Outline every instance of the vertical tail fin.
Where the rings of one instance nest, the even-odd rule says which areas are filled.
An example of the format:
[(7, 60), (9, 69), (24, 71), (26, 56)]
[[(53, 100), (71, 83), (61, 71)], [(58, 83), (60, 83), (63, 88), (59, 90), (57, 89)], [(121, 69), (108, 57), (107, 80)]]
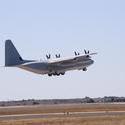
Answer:
[(23, 61), (22, 57), (21, 57), (16, 49), (11, 41), (12, 40), (6, 40), (5, 43), (5, 66), (12, 66), (16, 65), (21, 64), (22, 60)]

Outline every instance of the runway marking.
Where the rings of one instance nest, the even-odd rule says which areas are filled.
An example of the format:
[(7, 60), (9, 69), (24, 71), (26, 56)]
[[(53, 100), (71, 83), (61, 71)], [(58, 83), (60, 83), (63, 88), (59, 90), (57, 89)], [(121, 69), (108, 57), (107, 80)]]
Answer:
[(124, 114), (125, 116), (125, 111), (101, 111), (97, 112), (70, 112), (69, 114), (61, 113), (49, 113), (35, 114), (25, 114), (11, 115), (0, 115), (0, 120), (6, 120), (15, 119), (19, 119), (34, 118), (45, 118), (50, 117), (48, 118), (53, 117), (65, 117), (80, 116), (95, 116), (110, 115), (117, 115)]

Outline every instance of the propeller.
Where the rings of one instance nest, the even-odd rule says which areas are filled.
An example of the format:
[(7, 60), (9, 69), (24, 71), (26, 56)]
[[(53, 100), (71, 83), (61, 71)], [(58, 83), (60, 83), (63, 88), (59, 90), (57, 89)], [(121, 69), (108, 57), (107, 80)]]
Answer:
[(57, 57), (55, 58), (60, 58), (60, 54), (56, 55), (58, 54), (54, 55)]
[(75, 51), (74, 52), (75, 56), (79, 55), (81, 54)]
[(84, 51), (87, 56), (85, 57), (90, 57), (90, 51), (88, 50), (87, 52), (84, 48)]
[(52, 58), (51, 57), (50, 53), (48, 56), (46, 53), (46, 58), (48, 59)]
[(84, 48), (84, 51), (87, 56), (85, 57), (90, 57), (92, 55), (96, 55), (98, 53), (90, 53), (89, 49), (87, 52)]
[(84, 51), (87, 56), (85, 57), (90, 57), (90, 51), (88, 49), (88, 51), (84, 49)]
[(87, 51), (84, 49), (85, 54), (89, 54), (91, 52), (89, 50)]

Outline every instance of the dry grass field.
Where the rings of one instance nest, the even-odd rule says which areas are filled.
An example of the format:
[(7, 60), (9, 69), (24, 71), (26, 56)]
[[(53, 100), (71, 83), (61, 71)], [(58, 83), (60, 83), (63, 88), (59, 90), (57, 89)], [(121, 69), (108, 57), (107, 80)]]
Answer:
[[(113, 115), (95, 116), (69, 116), (44, 118), (40, 118), (24, 119), (3, 120), (0, 120), (0, 125), (125, 125), (125, 115), (121, 114), (123, 115)], [(7, 115), (22, 114), (26, 114), (45, 113), (58, 113), (67, 111), (72, 112), (87, 112), (106, 111), (125, 111), (125, 105), (124, 103), (122, 104), (71, 104), (51, 105), (45, 105), (31, 106), (13, 107), (1, 107), (0, 110), (0, 115)]]
[(29, 119), (13, 120), (8, 120), (0, 121), (0, 125), (125, 125), (125, 116), (123, 115), (113, 115), (115, 116), (111, 115), (107, 115), (105, 116), (95, 116), (79, 117), (61, 117), (57, 118), (59, 117), (53, 118), (43, 118)]
[(31, 114), (48, 113), (59, 113), (68, 112), (66, 111), (71, 112), (87, 112), (104, 111), (125, 111), (125, 103), (120, 103), (122, 104), (61, 104), (49, 105), (45, 105), (29, 106), (17, 106), (11, 107), (13, 106), (5, 107), (0, 107), (0, 115), (5, 115), (22, 114)]

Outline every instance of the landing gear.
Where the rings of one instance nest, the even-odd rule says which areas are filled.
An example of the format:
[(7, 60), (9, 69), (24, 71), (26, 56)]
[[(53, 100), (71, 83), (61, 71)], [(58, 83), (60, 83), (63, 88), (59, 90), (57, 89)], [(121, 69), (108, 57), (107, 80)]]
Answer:
[(61, 74), (61, 75), (65, 75), (65, 72), (64, 72), (62, 73)]
[(83, 68), (83, 71), (87, 71), (87, 68)]
[(59, 73), (55, 74), (58, 76), (61, 74)]
[(52, 76), (52, 74), (48, 74), (48, 76)]
[(66, 74), (64, 73), (66, 72), (58, 73), (54, 72), (56, 73), (48, 74), (48, 76), (53, 76), (51, 75), (58, 76)]

